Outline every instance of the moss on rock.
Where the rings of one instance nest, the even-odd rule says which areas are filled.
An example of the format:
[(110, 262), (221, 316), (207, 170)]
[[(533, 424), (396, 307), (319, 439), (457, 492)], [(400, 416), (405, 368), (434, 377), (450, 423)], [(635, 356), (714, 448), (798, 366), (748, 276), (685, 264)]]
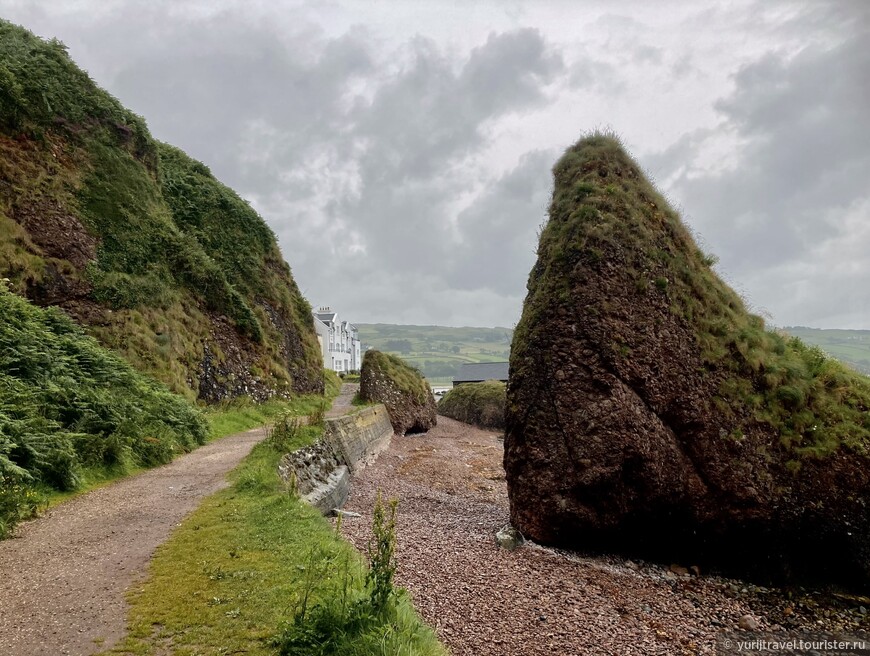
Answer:
[(818, 579), (870, 585), (870, 461), (870, 381), (803, 343), (767, 329), (711, 268), (716, 259), (702, 252), (681, 220), (611, 135), (593, 134), (571, 147), (553, 168), (555, 186), (548, 222), (541, 233), (537, 262), (531, 272), (523, 314), (514, 335), (506, 413), (506, 464), (513, 521), (525, 534), (544, 542), (709, 564), (760, 577)]
[(70, 59), (62, 43), (45, 40), (0, 19), (0, 185), (0, 276), (9, 278), (14, 290), (41, 305), (59, 305), (102, 342), (179, 393), (212, 401), (245, 394), (261, 400), (279, 393), (322, 391), (322, 363), (309, 306), (298, 289), (268, 226), (244, 200), (213, 177), (207, 166), (152, 138), (144, 121), (99, 87)]
[(360, 385), (359, 398), (364, 401), (382, 403), (387, 407), (394, 430), (398, 434), (403, 435), (409, 432), (426, 432), (437, 424), (434, 397), (427, 383), (418, 371), (396, 356), (371, 349), (365, 352), (360, 377)]

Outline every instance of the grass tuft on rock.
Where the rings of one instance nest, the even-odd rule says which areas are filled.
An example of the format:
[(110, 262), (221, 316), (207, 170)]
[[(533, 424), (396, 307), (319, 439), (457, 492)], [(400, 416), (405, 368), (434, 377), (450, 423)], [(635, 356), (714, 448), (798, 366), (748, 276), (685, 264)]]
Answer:
[[(389, 380), (399, 390), (409, 395), (420, 403), (424, 403), (431, 392), (428, 386), (418, 370), (408, 364), (397, 356), (372, 349), (365, 352), (362, 367), (373, 375), (379, 375)], [(377, 399), (371, 399), (361, 396), (364, 401), (381, 401)]]

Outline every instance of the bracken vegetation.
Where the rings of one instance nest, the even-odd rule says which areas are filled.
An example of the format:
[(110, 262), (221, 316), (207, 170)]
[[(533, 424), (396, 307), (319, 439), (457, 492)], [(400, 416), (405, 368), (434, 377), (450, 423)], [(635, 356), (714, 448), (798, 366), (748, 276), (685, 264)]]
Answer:
[[(870, 380), (827, 356), (820, 350), (766, 328), (764, 319), (748, 312), (742, 299), (711, 269), (717, 259), (702, 252), (676, 212), (633, 165), (615, 136), (593, 133), (568, 150), (554, 168), (557, 192), (552, 201), (549, 220), (542, 232), (539, 245), (540, 260), (560, 267), (581, 261), (590, 267), (602, 264), (606, 253), (618, 252), (626, 255), (618, 264), (634, 278), (636, 295), (665, 294), (671, 312), (696, 328), (695, 336), (707, 373), (721, 377), (718, 397), (714, 401), (718, 410), (740, 422), (750, 419), (772, 426), (795, 455), (822, 457), (837, 451), (841, 446), (864, 454), (870, 441)], [(618, 171), (618, 183), (600, 185), (600, 169)], [(631, 359), (631, 343), (613, 343), (615, 353)], [(526, 312), (548, 312), (548, 306), (542, 303)], [(522, 344), (526, 337), (518, 328), (514, 344)], [(568, 287), (550, 290), (556, 295), (569, 295)], [(590, 312), (614, 310), (603, 306)]]
[(182, 398), (132, 369), (129, 365), (97, 344), (58, 310), (37, 308), (9, 291), (4, 283), (0, 283), (0, 537), (4, 537), (18, 521), (32, 515), (50, 491), (68, 491), (79, 487), (91, 472), (147, 467), (167, 462), (175, 455), (203, 443), (207, 434), (207, 422)]
[(439, 402), (437, 408), (439, 414), (462, 422), (476, 425), (487, 428), (503, 429), (505, 425), (504, 417), (506, 394), (506, 385), (500, 381), (491, 380), (479, 383), (465, 383), (452, 388)]
[(82, 323), (101, 341), (142, 370), (150, 372), (178, 392), (211, 400), (248, 393), (263, 398), (288, 391), (315, 392), (322, 390), (321, 363), (310, 312), (279, 252), (274, 234), (248, 204), (214, 178), (208, 168), (173, 147), (154, 141), (142, 120), (101, 89), (69, 59), (64, 45), (55, 40), (45, 41), (5, 21), (0, 21), (0, 275), (10, 278), (12, 289), (42, 304), (60, 305)]

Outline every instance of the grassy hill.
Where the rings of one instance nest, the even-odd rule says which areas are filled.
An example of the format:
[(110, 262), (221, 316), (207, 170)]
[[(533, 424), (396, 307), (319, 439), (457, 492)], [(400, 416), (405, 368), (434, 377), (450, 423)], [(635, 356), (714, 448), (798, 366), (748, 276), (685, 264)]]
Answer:
[(322, 391), (321, 363), (309, 306), (301, 295), (267, 225), (243, 199), (214, 178), (207, 167), (174, 148), (153, 139), (143, 121), (100, 88), (69, 58), (62, 43), (42, 40), (22, 28), (0, 20), (0, 277), (9, 278), (13, 290), (41, 305), (58, 305), (86, 327), (89, 332), (141, 370), (147, 371), (180, 393), (213, 401), (244, 394), (261, 399), (283, 392)]
[(507, 328), (453, 327), (382, 324), (354, 324), (358, 327), (363, 350), (369, 347), (398, 356), (419, 369), (430, 382), (450, 382), (462, 363), (507, 361), (509, 357), (513, 330)]
[(870, 330), (817, 329), (804, 327), (784, 327), (783, 331), (809, 344), (820, 347), (823, 351), (860, 372), (870, 376)]

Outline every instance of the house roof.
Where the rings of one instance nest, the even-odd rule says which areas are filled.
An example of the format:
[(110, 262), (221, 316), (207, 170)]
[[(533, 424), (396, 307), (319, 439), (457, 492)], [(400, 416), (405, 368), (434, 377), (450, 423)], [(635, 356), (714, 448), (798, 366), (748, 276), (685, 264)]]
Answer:
[(331, 323), (335, 321), (337, 313), (333, 312), (321, 312), (317, 311), (313, 313), (315, 317), (325, 323)]
[(470, 382), (490, 380), (508, 381), (509, 362), (491, 362), (489, 363), (469, 363), (461, 365), (457, 374), (454, 378), (452, 382)]

